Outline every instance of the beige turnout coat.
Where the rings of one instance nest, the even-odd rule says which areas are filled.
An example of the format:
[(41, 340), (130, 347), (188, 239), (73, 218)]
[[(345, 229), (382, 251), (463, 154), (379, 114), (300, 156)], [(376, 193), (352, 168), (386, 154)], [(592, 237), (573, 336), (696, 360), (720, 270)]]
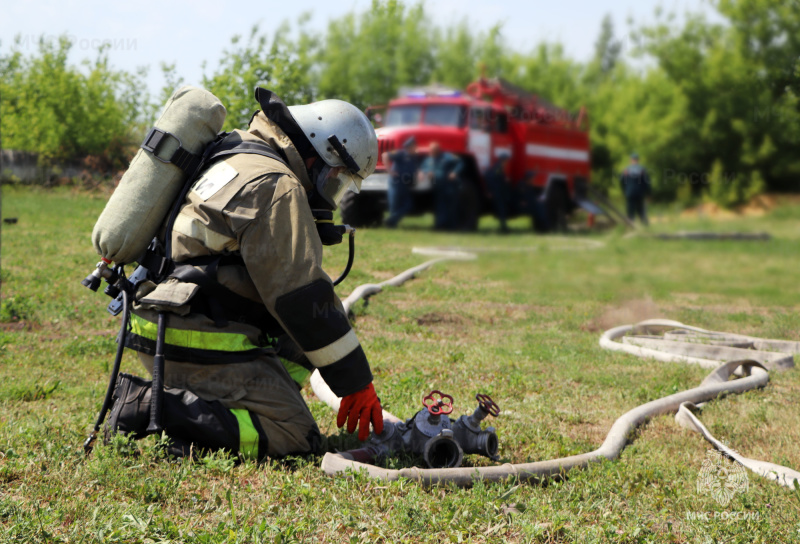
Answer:
[(312, 188), (302, 157), (283, 130), (260, 112), (253, 119), (248, 131), (234, 131), (244, 141), (264, 141), (283, 158), (283, 162), (255, 154), (236, 154), (214, 163), (196, 179), (177, 217), (171, 237), (174, 262), (192, 264), (217, 281), (216, 291), (184, 279), (170, 278), (160, 284), (146, 284), (137, 294), (128, 346), (141, 352), (146, 366), (151, 367), (158, 311), (168, 311), (166, 386), (187, 388), (206, 400), (221, 400), (233, 408), (246, 408), (258, 414), (270, 441), (271, 454), (278, 455), (312, 449), (316, 427), (295, 385), (274, 351), (276, 337), (287, 335), (340, 397), (358, 391), (373, 380), (367, 359), (322, 266), (322, 247), (307, 197)]

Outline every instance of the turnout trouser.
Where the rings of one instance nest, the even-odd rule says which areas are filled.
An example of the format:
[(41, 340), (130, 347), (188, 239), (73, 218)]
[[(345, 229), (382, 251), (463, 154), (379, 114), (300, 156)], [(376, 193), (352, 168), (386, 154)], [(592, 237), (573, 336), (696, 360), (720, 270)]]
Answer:
[[(319, 430), (294, 381), (276, 356), (264, 355), (250, 362), (213, 365), (166, 361), (164, 381), (166, 387), (188, 391), (207, 403), (208, 431), (236, 425), (240, 442), (239, 451), (252, 458), (255, 451), (273, 457), (315, 452), (321, 443)], [(179, 443), (194, 443), (203, 448), (203, 418), (191, 417), (184, 429), (177, 425), (178, 436), (167, 427), (164, 431)], [(153, 357), (140, 353), (140, 360), (152, 375)], [(165, 403), (164, 410), (170, 410)]]

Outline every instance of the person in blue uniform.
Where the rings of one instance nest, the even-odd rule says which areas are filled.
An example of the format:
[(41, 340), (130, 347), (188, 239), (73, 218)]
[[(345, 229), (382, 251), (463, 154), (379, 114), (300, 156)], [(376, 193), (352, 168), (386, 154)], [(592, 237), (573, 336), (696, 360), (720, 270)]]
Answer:
[(383, 157), (384, 164), (388, 166), (390, 177), (388, 189), (389, 216), (384, 224), (390, 228), (395, 228), (404, 216), (411, 212), (413, 207), (411, 190), (417, 175), (418, 166), (416, 156), (416, 139), (412, 136), (405, 141), (402, 149), (387, 153)]
[(620, 182), (622, 190), (626, 200), (627, 214), (632, 222), (638, 214), (642, 223), (647, 227), (648, 221), (645, 206), (645, 198), (651, 194), (651, 182), (648, 174), (645, 168), (639, 164), (639, 155), (636, 153), (632, 153), (630, 159), (630, 164), (623, 172), (620, 177)]
[(506, 172), (506, 166), (511, 156), (509, 152), (505, 150), (501, 150), (497, 152), (496, 159), (486, 171), (485, 176), (487, 187), (493, 203), (497, 217), (500, 222), (500, 233), (509, 233), (507, 224), (509, 189), (509, 181)]
[(441, 230), (455, 230), (458, 226), (458, 205), (461, 186), (460, 175), (463, 169), (463, 161), (457, 156), (451, 153), (442, 151), (440, 144), (436, 142), (432, 142), (429, 147), (429, 155), (422, 164), (420, 168), (420, 175), (425, 176), (433, 182), (435, 202), (435, 228)]

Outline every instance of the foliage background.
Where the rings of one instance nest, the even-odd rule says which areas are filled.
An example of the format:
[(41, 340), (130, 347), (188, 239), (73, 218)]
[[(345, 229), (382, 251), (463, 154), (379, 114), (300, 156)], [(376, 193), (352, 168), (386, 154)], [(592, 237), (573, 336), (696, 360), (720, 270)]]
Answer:
[[(397, 0), (375, 0), (368, 11), (348, 13), (331, 21), (323, 32), (308, 29), (308, 13), (269, 34), (254, 26), (246, 36), (234, 36), (219, 64), (205, 67), (203, 84), (222, 99), (230, 110), (225, 129), (245, 126), (256, 106), (251, 93), (257, 84), (273, 89), (289, 104), (335, 96), (363, 107), (386, 103), (403, 86), (436, 82), (460, 88), (481, 75), (500, 76), (571, 110), (587, 105), (592, 119), (594, 182), (608, 189), (635, 149), (652, 172), (658, 199), (692, 201), (703, 194), (724, 206), (734, 206), (763, 191), (797, 191), (800, 159), (794, 149), (800, 137), (800, 11), (796, 3), (777, 0), (711, 0), (724, 22), (716, 24), (699, 15), (677, 16), (659, 9), (651, 26), (629, 28), (621, 38), (608, 16), (600, 25), (594, 58), (584, 63), (568, 58), (559, 44), (541, 43), (530, 50), (520, 50), (504, 38), (502, 24), (486, 32), (475, 32), (466, 20), (445, 27), (430, 20), (423, 3), (407, 4)], [(38, 152), (42, 162), (99, 156), (98, 164), (118, 167), (125, 163), (164, 100), (183, 81), (173, 65), (162, 65), (168, 84), (159, 97), (150, 96), (143, 83), (144, 68), (134, 74), (112, 69), (105, 51), (79, 67), (67, 65), (70, 40), (61, 37), (57, 42), (42, 40), (37, 51), (26, 56), (13, 46), (0, 52), (0, 124), (4, 148)]]

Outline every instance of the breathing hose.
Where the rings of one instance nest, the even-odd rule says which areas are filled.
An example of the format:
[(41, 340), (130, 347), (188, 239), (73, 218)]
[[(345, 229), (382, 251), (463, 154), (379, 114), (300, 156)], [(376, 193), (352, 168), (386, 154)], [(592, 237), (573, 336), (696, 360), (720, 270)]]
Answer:
[(348, 260), (345, 268), (342, 274), (333, 282), (333, 286), (338, 286), (348, 275), (352, 268), (354, 262), (355, 250), (355, 229), (347, 225), (336, 227), (346, 229), (345, 232), (349, 232), (348, 241), (349, 248), (348, 253)]
[[(705, 330), (666, 320), (652, 320), (635, 325), (617, 327), (603, 334), (600, 341), (600, 347), (668, 361), (699, 364), (713, 369), (697, 387), (661, 398), (631, 409), (615, 421), (601, 446), (592, 452), (556, 459), (496, 466), (425, 469), (414, 467), (403, 469), (388, 469), (357, 461), (345, 453), (326, 453), (322, 461), (321, 469), (330, 476), (344, 475), (351, 471), (365, 471), (370, 478), (392, 481), (404, 478), (419, 481), (426, 485), (453, 483), (460, 486), (469, 486), (477, 480), (498, 481), (513, 477), (526, 481), (540, 481), (562, 477), (571, 469), (585, 467), (594, 462), (617, 459), (627, 444), (633, 431), (653, 417), (676, 412), (676, 420), (683, 426), (700, 433), (715, 447), (725, 453), (732, 450), (712, 437), (691, 412), (699, 404), (729, 393), (736, 394), (766, 386), (769, 380), (769, 369), (782, 370), (793, 367), (792, 353), (800, 353), (800, 343), (761, 339)], [(356, 287), (342, 303), (348, 312), (354, 302), (380, 292), (386, 285), (399, 286), (420, 272), (443, 260), (475, 258), (467, 252), (456, 250), (405, 271), (391, 279), (378, 284), (367, 284)], [(774, 464), (745, 458), (733, 452), (728, 456), (746, 467), (787, 487), (800, 486), (800, 472)], [(316, 371), (311, 375), (311, 385), (316, 395), (333, 409), (338, 410), (340, 401)], [(670, 330), (662, 344), (656, 344), (651, 332), (659, 328)], [(400, 418), (384, 410), (384, 420), (402, 422)], [(644, 332), (640, 338), (634, 334)]]
[(85, 441), (83, 446), (86, 454), (90, 454), (93, 448), (98, 433), (111, 406), (112, 397), (119, 372), (125, 347), (125, 337), (129, 322), (130, 316), (129, 295), (126, 289), (121, 289), (123, 307), (120, 331), (117, 338), (117, 349), (104, 400), (92, 431)]

